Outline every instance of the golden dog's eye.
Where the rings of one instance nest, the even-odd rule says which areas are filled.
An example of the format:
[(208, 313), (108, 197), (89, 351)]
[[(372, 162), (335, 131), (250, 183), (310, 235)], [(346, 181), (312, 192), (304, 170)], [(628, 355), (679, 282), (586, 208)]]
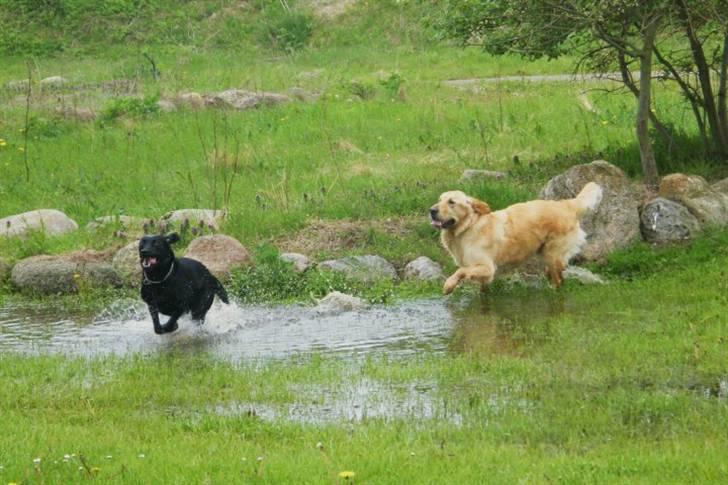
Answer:
[(455, 201), (453, 199), (449, 199), (448, 202), (448, 204), (453, 205), (455, 204)]

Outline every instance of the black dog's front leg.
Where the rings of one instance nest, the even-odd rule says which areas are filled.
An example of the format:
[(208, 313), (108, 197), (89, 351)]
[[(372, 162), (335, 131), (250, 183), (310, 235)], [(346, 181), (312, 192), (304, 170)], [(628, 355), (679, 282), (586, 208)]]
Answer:
[(177, 319), (183, 314), (181, 313), (176, 313), (171, 316), (170, 317), (166, 324), (162, 325), (160, 323), (159, 316), (159, 312), (157, 308), (149, 306), (150, 314), (152, 318), (154, 329), (155, 334), (163, 334), (172, 332), (178, 329)]

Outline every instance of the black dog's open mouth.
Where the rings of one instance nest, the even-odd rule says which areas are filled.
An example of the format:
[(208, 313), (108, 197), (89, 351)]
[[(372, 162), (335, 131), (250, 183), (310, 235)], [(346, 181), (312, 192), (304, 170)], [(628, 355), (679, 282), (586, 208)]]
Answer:
[(436, 228), (439, 229), (446, 229), (450, 227), (455, 224), (455, 219), (451, 218), (446, 220), (447, 221), (441, 221), (437, 219), (431, 218), (431, 225)]
[(158, 263), (158, 259), (156, 257), (150, 256), (143, 256), (141, 259), (141, 263), (142, 267), (146, 268), (150, 268)]

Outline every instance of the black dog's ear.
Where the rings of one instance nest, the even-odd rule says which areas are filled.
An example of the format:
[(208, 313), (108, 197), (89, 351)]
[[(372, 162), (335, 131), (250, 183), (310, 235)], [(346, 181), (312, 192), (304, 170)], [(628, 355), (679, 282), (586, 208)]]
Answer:
[(179, 241), (180, 239), (178, 234), (176, 233), (169, 233), (165, 238), (166, 241), (170, 244), (172, 244)]

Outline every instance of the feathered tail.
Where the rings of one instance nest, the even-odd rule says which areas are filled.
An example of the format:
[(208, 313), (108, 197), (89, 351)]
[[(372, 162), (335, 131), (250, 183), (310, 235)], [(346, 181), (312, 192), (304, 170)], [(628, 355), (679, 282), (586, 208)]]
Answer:
[(602, 187), (593, 182), (588, 182), (577, 196), (573, 199), (576, 205), (578, 215), (580, 216), (587, 211), (596, 209), (599, 205), (602, 199)]

